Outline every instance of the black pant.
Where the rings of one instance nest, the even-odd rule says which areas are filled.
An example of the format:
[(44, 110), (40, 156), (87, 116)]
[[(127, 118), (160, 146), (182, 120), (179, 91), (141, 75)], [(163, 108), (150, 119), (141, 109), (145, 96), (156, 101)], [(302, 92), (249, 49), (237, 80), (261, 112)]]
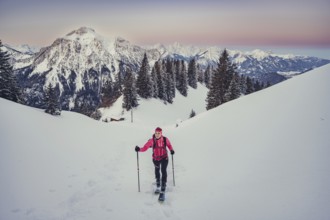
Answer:
[(167, 173), (168, 159), (167, 157), (159, 161), (153, 160), (153, 161), (155, 168), (155, 173), (156, 181), (158, 188), (160, 185), (160, 169), (162, 174), (161, 183), (161, 190), (164, 191), (166, 187), (167, 177)]

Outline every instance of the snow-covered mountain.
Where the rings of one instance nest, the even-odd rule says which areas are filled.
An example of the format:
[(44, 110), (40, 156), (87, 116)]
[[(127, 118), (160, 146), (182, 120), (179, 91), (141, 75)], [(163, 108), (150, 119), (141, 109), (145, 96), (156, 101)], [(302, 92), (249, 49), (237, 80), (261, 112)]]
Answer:
[(8, 53), (10, 56), (10, 62), (13, 66), (14, 70), (16, 70), (27, 66), (32, 65), (35, 55), (35, 54), (27, 52), (28, 51), (23, 50), (15, 49), (16, 48), (8, 45), (4, 45), (1, 49), (4, 51), (8, 52)]
[[(140, 106), (134, 111), (135, 119), (133, 124), (129, 120), (119, 123), (102, 123), (76, 113), (63, 111), (61, 116), (55, 117), (45, 113), (41, 110), (17, 104), (0, 98), (0, 219), (20, 220), (51, 219), (75, 220), (90, 219), (104, 220), (109, 219), (125, 220), (130, 219), (187, 219), (191, 220), (210, 219), (231, 219), (276, 220), (280, 219), (301, 220), (328, 220), (330, 215), (330, 174), (330, 139), (329, 135), (330, 125), (330, 66), (327, 65), (266, 89), (227, 103), (183, 122), (177, 128), (173, 121), (185, 112), (189, 113), (191, 106), (200, 104), (195, 99), (203, 96), (203, 90), (195, 90), (196, 95), (187, 97), (185, 106), (175, 102), (160, 109), (158, 105), (149, 105), (152, 100), (142, 100)], [(172, 163), (168, 167), (167, 201), (160, 205), (153, 193), (154, 169), (151, 159), (151, 150), (139, 154), (141, 193), (138, 192), (137, 171), (137, 157), (134, 147), (145, 143), (158, 125), (162, 126), (164, 135), (170, 139), (174, 149), (175, 186), (173, 186)], [(175, 115), (170, 108), (175, 108), (179, 115)]]
[(26, 44), (21, 44), (23, 45), (10, 46), (14, 49), (20, 52), (27, 54), (34, 54), (40, 51), (41, 48), (37, 46), (33, 46)]
[(105, 39), (99, 35), (92, 29), (83, 27), (55, 40), (52, 45), (41, 49), (38, 53), (31, 55), (23, 54), (29, 58), (20, 59), (17, 55), (23, 53), (10, 53), (15, 57), (13, 65), (16, 70), (20, 82), (26, 90), (28, 105), (40, 107), (42, 103), (41, 99), (43, 91), (48, 84), (59, 85), (63, 109), (71, 109), (78, 92), (82, 91), (92, 96), (95, 101), (99, 99), (102, 82), (110, 78), (114, 81), (114, 76), (119, 70), (120, 66), (128, 65), (135, 70), (137, 70), (146, 51), (150, 60), (157, 60), (160, 56), (158, 51), (154, 50), (146, 50), (138, 46), (130, 44), (129, 42), (121, 38)]
[[(132, 44), (128, 41), (120, 37), (108, 38), (104, 38), (98, 34), (91, 28), (82, 27), (69, 33), (65, 36), (55, 40), (52, 45), (42, 48), (37, 53), (31, 54), (31, 50), (28, 52), (23, 52), (6, 47), (13, 57), (12, 62), (20, 83), (25, 89), (25, 100), (30, 106), (42, 107), (42, 98), (45, 87), (49, 84), (58, 85), (61, 93), (62, 109), (72, 109), (79, 93), (85, 96), (88, 95), (96, 106), (100, 99), (100, 92), (104, 81), (110, 79), (114, 81), (116, 75), (123, 66), (130, 66), (133, 70), (137, 71), (142, 61), (144, 53), (146, 53), (151, 66), (156, 60), (168, 57), (189, 61), (193, 57), (197, 58), (201, 68), (206, 68), (207, 65), (215, 65), (218, 61), (222, 48), (214, 47), (210, 47), (204, 48), (192, 46), (184, 46), (177, 43), (168, 46), (160, 45), (145, 48)], [(238, 64), (238, 71), (242, 74), (246, 74), (255, 79), (273, 84), (282, 81), (288, 77), (305, 72), (312, 69), (329, 63), (330, 61), (314, 57), (309, 57), (282, 55), (278, 55), (258, 50), (248, 52), (232, 51), (228, 48), (233, 61)]]
[[(273, 84), (280, 82), (295, 75), (297, 75), (326, 64), (330, 62), (329, 60), (322, 59), (315, 57), (287, 55), (281, 55), (263, 51), (258, 49), (248, 52), (243, 52), (235, 50), (231, 50), (228, 47), (228, 52), (232, 59), (237, 65), (239, 73), (248, 75), (250, 77), (265, 83), (269, 82)], [(215, 66), (219, 59), (219, 55), (223, 49), (218, 47), (207, 47), (185, 46), (175, 42), (173, 45), (166, 46), (162, 45), (156, 45), (150, 48), (156, 49), (159, 51), (163, 51), (164, 56), (168, 56), (177, 59), (182, 59), (188, 61), (193, 57), (195, 57), (200, 65), (205, 68), (208, 64)]]

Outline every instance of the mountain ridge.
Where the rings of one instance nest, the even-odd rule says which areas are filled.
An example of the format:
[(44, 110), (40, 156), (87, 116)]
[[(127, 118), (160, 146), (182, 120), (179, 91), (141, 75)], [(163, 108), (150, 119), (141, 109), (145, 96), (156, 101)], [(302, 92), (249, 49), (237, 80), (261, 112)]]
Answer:
[[(203, 72), (208, 65), (216, 66), (222, 49), (218, 47), (207, 47), (187, 46), (177, 43), (167, 46), (160, 44), (149, 47), (143, 47), (133, 44), (121, 37), (106, 38), (96, 33), (94, 29), (85, 27), (74, 30), (62, 37), (56, 39), (50, 46), (41, 48), (39, 52), (32, 54), (17, 51), (6, 46), (7, 49), (12, 56), (12, 62), (15, 72), (18, 77), (20, 83), (25, 89), (26, 100), (30, 106), (42, 107), (42, 95), (44, 90), (48, 84), (58, 85), (61, 96), (63, 109), (69, 109), (73, 106), (79, 92), (83, 90), (94, 97), (94, 99), (100, 99), (100, 94), (103, 83), (108, 80), (115, 81), (116, 75), (124, 66), (129, 67), (135, 72), (139, 70), (144, 53), (146, 53), (151, 67), (158, 60), (167, 58), (183, 60), (187, 62), (194, 57)], [(256, 80), (273, 84), (280, 82), (296, 74), (300, 74), (330, 62), (330, 60), (322, 59), (314, 57), (309, 57), (286, 55), (277, 55), (270, 52), (265, 52), (257, 49), (251, 52), (244, 52), (228, 50), (230, 56), (233, 62), (237, 63), (239, 73), (246, 75)]]

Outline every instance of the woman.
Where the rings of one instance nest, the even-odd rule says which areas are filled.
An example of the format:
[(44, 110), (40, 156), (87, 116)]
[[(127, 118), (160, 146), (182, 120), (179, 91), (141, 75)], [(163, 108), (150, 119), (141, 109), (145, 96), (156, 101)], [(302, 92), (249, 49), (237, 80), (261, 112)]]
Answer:
[[(155, 193), (159, 193), (164, 194), (166, 188), (167, 176), (168, 156), (166, 147), (167, 146), (173, 156), (174, 152), (174, 151), (172, 146), (168, 138), (164, 137), (162, 134), (162, 129), (158, 127), (157, 127), (153, 136), (144, 146), (145, 147), (140, 148), (136, 145), (135, 151), (140, 152), (144, 152), (148, 150), (149, 148), (153, 148), (153, 161), (155, 168), (155, 175), (157, 187)], [(160, 169), (162, 174), (161, 179), (160, 176)]]

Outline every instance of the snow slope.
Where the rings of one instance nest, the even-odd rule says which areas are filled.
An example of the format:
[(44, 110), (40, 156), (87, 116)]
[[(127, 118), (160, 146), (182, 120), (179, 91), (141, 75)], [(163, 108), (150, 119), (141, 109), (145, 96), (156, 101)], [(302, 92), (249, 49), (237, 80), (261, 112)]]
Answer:
[[(173, 125), (179, 124), (184, 121), (188, 119), (192, 110), (193, 110), (198, 114), (202, 112), (206, 111), (206, 102), (205, 102), (208, 90), (204, 85), (198, 84), (198, 89), (194, 89), (189, 86), (187, 98), (183, 96), (176, 90), (176, 96), (173, 100), (173, 104), (164, 104), (161, 100), (157, 99), (140, 99), (138, 108), (133, 110), (133, 122), (137, 122), (143, 124), (151, 125), (154, 127), (160, 126), (173, 127)], [(102, 113), (102, 120), (106, 119), (115, 118), (125, 118), (125, 122), (131, 123), (131, 111), (128, 112), (122, 108), (123, 101), (121, 96), (110, 108), (101, 108), (100, 110)]]
[[(122, 123), (102, 123), (75, 113), (65, 112), (59, 117), (54, 117), (44, 113), (38, 109), (31, 108), (0, 99), (0, 219), (32, 219), (36, 220), (59, 219), (178, 219), (251, 219), (256, 220), (273, 219), (308, 220), (312, 219), (325, 220), (329, 219), (330, 195), (330, 138), (328, 134), (330, 129), (330, 64), (251, 95), (243, 97), (197, 116), (180, 124), (177, 128), (172, 123), (172, 116), (165, 116), (170, 120), (165, 127), (164, 135), (170, 138), (176, 152), (174, 156), (176, 187), (172, 183), (171, 164), (168, 168), (168, 188), (167, 199), (164, 204), (159, 204), (156, 197), (152, 194), (153, 168), (151, 161), (151, 151), (139, 154), (140, 166), (141, 192), (137, 192), (137, 178), (135, 145), (143, 145), (151, 135), (155, 125), (145, 116), (156, 117), (164, 110), (147, 104), (139, 106), (144, 112), (137, 111), (136, 120), (133, 124), (126, 121)], [(185, 112), (180, 105), (172, 104), (180, 112)]]

